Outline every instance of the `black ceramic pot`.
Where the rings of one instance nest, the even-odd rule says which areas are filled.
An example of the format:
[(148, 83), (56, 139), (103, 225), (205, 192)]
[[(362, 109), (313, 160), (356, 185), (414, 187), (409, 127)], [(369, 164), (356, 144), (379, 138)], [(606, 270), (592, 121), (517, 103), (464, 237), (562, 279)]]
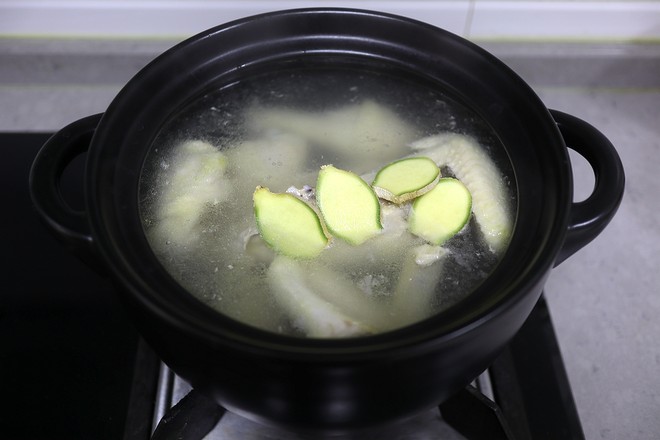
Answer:
[[(439, 404), (482, 372), (522, 325), (540, 295), (549, 270), (599, 234), (617, 210), (623, 193), (624, 175), (617, 153), (605, 137), (587, 123), (565, 114), (548, 110), (530, 88), (503, 63), (473, 44), (435, 27), (400, 17), (366, 11), (313, 9), (288, 11), (251, 17), (209, 30), (182, 43), (157, 58), (130, 81), (103, 114), (83, 119), (59, 131), (41, 150), (31, 172), (31, 189), (35, 206), (48, 225), (73, 250), (95, 261), (115, 278), (138, 328), (170, 367), (199, 390), (230, 410), (257, 420), (300, 429), (339, 432), (397, 420)], [(147, 152), (164, 121), (198, 96), (243, 78), (278, 68), (303, 68), (325, 63), (342, 63), (358, 69), (363, 66), (422, 80), (464, 103), (494, 129), (512, 164), (517, 190), (517, 215), (510, 245), (499, 266), (472, 295), (447, 310), (420, 323), (380, 335), (340, 340), (320, 340), (288, 337), (249, 327), (219, 314), (192, 297), (171, 278), (155, 258), (145, 237), (138, 211), (138, 182)], [(70, 212), (57, 193), (57, 183), (70, 158), (87, 150), (85, 213)], [(573, 203), (572, 178), (567, 145), (587, 158), (596, 175), (596, 188), (585, 202)]]

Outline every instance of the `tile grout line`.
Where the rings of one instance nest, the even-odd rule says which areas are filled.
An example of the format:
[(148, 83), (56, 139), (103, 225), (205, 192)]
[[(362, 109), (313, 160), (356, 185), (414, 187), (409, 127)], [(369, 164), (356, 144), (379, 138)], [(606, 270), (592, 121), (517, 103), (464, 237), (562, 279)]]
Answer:
[(476, 0), (470, 0), (468, 6), (464, 25), (463, 34), (464, 38), (470, 39), (471, 35), (471, 29), (473, 21), (475, 9)]

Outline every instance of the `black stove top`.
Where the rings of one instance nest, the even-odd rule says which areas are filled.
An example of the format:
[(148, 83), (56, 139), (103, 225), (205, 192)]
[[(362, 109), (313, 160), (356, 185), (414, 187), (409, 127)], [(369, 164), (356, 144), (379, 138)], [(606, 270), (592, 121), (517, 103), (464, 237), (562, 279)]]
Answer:
[[(174, 398), (172, 388), (176, 381), (137, 334), (108, 281), (74, 257), (42, 227), (32, 207), (28, 191), (28, 175), (32, 160), (50, 134), (0, 133), (2, 200), (6, 202), (2, 217), (3, 246), (2, 291), (0, 301), (0, 437), (7, 440), (24, 439), (99, 439), (149, 440), (162, 414), (169, 421), (160, 425), (155, 438), (202, 438), (204, 434), (187, 432), (185, 426), (200, 419), (200, 415), (186, 414), (186, 407), (201, 407), (209, 412), (209, 404), (193, 394), (184, 399)], [(486, 395), (471, 385), (438, 408), (441, 418), (467, 439), (584, 439), (546, 304), (542, 298), (522, 330), (487, 372), (489, 389)], [(82, 176), (84, 164), (81, 158), (71, 164), (62, 181), (62, 194), (73, 207), (82, 207)], [(211, 416), (227, 418), (210, 406)]]
[[(0, 142), (3, 213), (1, 217), (2, 231), (2, 290), (0, 300), (0, 437), (7, 440), (22, 439), (122, 439), (138, 337), (107, 281), (96, 274), (61, 246), (41, 224), (33, 210), (28, 191), (28, 176), (31, 163), (39, 148), (50, 135), (46, 134), (16, 134), (0, 133)], [(73, 204), (81, 203), (82, 193), (79, 182), (83, 166), (81, 160), (73, 163), (63, 182), (63, 192)]]

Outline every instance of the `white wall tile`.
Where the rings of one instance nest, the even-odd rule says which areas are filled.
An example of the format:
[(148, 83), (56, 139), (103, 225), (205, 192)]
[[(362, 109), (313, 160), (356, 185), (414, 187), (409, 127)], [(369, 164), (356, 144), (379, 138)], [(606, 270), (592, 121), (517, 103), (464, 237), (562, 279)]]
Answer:
[(468, 16), (470, 2), (421, 0), (415, 1), (397, 0), (310, 1), (290, 0), (208, 1), (135, 0), (100, 1), (94, 0), (44, 1), (24, 0), (20, 1), (2, 0), (0, 4), (0, 36), (113, 37), (179, 38), (192, 35), (214, 26), (239, 18), (268, 11), (305, 7), (349, 7), (382, 11), (406, 16), (442, 27), (454, 33), (463, 34)]
[(585, 40), (612, 40), (616, 41), (639, 40), (660, 40), (660, 2), (656, 1), (500, 1), (476, 0), (471, 22), (469, 26), (468, 37), (475, 39), (542, 39)]
[(183, 38), (234, 19), (273, 10), (316, 6), (329, 7), (334, 6), (378, 10), (411, 17), (443, 28), (460, 35), (475, 39), (598, 40), (660, 40), (660, 1), (571, 0), (567, 1), (538, 0), (534, 1), (460, 0), (335, 0), (308, 1), (300, 0), (200, 0), (186, 1), (164, 0), (0, 0), (0, 36), (74, 37), (149, 38)]

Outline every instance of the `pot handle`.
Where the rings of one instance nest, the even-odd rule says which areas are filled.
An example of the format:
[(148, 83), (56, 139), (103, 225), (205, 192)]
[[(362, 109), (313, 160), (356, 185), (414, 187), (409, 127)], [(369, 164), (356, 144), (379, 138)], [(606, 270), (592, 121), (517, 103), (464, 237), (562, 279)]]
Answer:
[(590, 242), (606, 227), (616, 212), (620, 204), (624, 193), (625, 177), (622, 163), (618, 154), (611, 142), (596, 128), (584, 121), (574, 116), (555, 110), (549, 111), (557, 124), (567, 147), (582, 155), (592, 167), (595, 178), (594, 190), (586, 200), (572, 204), (571, 209), (568, 230), (562, 247), (555, 262), (555, 267)]
[(62, 197), (60, 185), (62, 176), (65, 169), (77, 156), (86, 152), (89, 148), (93, 134), (103, 114), (96, 114), (76, 121), (63, 128), (48, 139), (38, 152), (30, 170), (29, 183), (31, 199), (38, 214), (46, 225), (65, 246), (85, 262), (95, 267), (98, 259), (93, 249), (93, 241), (86, 213), (72, 209)]

